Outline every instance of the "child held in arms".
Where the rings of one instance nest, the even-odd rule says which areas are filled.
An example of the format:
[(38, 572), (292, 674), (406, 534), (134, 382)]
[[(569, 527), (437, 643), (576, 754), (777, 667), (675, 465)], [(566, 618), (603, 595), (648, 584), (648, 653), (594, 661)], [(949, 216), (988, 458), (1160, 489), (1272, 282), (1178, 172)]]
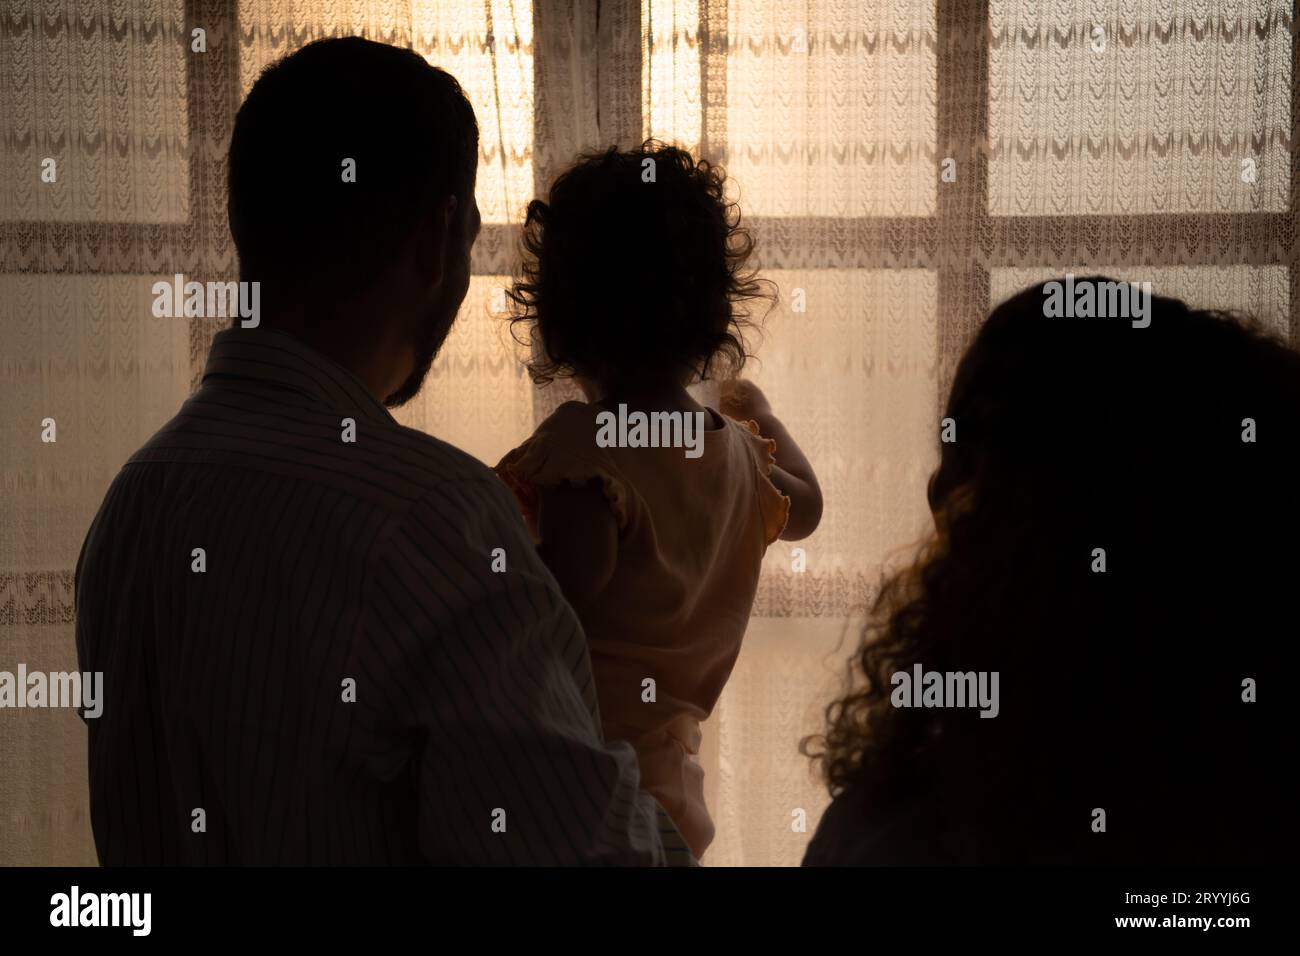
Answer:
[[(510, 293), (517, 323), (528, 327), (535, 359), (528, 365), (535, 382), (574, 377), (588, 401), (563, 403), (523, 444), (505, 456), (496, 469), (515, 492), (542, 556), (581, 619), (588, 639), (604, 736), (629, 741), (638, 754), (643, 787), (660, 801), (698, 858), (713, 840), (714, 828), (704, 801), (700, 726), (713, 709), (738, 657), (766, 548), (778, 538), (797, 540), (813, 533), (820, 519), (823, 499), (813, 470), (758, 388), (734, 377), (747, 358), (744, 334), (752, 325), (747, 305), (769, 297), (764, 283), (746, 269), (754, 244), (724, 194), (723, 172), (679, 149), (650, 141), (637, 149), (588, 155), (556, 180), (547, 199), (530, 203), (524, 228), (525, 264)], [(721, 380), (721, 413), (692, 399), (688, 384)]]

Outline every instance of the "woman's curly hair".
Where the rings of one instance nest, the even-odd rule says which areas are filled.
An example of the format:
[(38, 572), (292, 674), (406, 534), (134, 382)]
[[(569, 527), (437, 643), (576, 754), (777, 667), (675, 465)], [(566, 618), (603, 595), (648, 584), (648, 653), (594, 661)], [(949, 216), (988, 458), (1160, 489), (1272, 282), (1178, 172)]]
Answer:
[[(1228, 816), (1237, 782), (1206, 775), (1194, 800), (1186, 794), (1190, 766), (1220, 745), (1250, 768), (1268, 716), (1239, 704), (1240, 678), (1264, 670), (1290, 562), (1275, 560), (1267, 545), (1283, 512), (1260, 499), (1271, 473), (1294, 479), (1300, 442), (1300, 356), (1238, 316), (1190, 309), (1178, 300), (1152, 296), (1150, 328), (1132, 328), (1127, 320), (1045, 318), (1043, 285), (1023, 291), (994, 310), (957, 369), (947, 409), (957, 440), (943, 443), (928, 494), (935, 527), (910, 566), (884, 580), (849, 666), (848, 688), (826, 708), (824, 731), (801, 742), (832, 792), (883, 813), (935, 796), (954, 814), (1010, 804), (1015, 816), (990, 852), (1032, 855), (1063, 833), (1090, 835), (1066, 797), (1086, 808), (1146, 800), (1149, 847), (1170, 833), (1171, 845), (1192, 851), (1185, 834), (1216, 800)], [(976, 709), (894, 707), (892, 677), (921, 663), (925, 671), (1000, 672), (1001, 713), (983, 720)], [(1267, 447), (1241, 440), (1246, 417), (1271, 431)], [(1098, 546), (1109, 556), (1105, 573), (1094, 573)]]
[[(673, 370), (685, 381), (718, 377), (738, 370), (749, 356), (746, 334), (755, 327), (748, 304), (759, 299), (774, 300), (769, 284), (748, 267), (755, 243), (741, 224), (738, 204), (727, 200), (723, 170), (678, 148), (649, 139), (637, 149), (588, 153), (555, 181), (546, 200), (535, 199), (529, 204), (522, 235), (523, 265), (508, 295), (513, 303), (511, 325), (515, 340), (531, 348), (530, 374), (540, 384), (577, 374), (598, 381), (628, 380)], [(526, 338), (517, 334), (521, 325), (529, 330)]]

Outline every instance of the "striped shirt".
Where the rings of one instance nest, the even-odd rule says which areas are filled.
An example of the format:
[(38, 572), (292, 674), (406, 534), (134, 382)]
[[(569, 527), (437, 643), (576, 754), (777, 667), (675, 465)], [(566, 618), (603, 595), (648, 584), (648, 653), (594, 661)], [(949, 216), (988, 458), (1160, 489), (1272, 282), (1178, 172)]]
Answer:
[(432, 437), (400, 425), (351, 373), (278, 330), (233, 328), (217, 335), (200, 388), (116, 476), (88, 533), (76, 571), (77, 645), (81, 670), (104, 672), (103, 715), (88, 720), (91, 818), (102, 864), (690, 863), (681, 838), (653, 799), (639, 789), (636, 757), (628, 744), (603, 744), (586, 642), (576, 617), (537, 555), (508, 491), (484, 464)]

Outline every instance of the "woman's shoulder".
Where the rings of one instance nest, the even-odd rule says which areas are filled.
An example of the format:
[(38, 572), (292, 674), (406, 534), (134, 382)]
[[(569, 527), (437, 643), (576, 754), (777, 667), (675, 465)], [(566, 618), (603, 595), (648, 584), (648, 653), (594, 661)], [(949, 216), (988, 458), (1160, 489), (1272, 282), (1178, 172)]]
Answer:
[(804, 859), (804, 866), (883, 865), (964, 865), (1014, 860), (1024, 839), (1011, 837), (1024, 826), (1023, 806), (1008, 799), (1002, 780), (966, 781), (959, 787), (937, 775), (923, 772), (876, 787), (858, 783), (835, 797), (821, 819)]
[(951, 858), (947, 820), (942, 801), (934, 794), (921, 795), (906, 802), (874, 800), (862, 791), (848, 790), (835, 797), (823, 815), (803, 860), (804, 866), (915, 865), (933, 865), (960, 862)]

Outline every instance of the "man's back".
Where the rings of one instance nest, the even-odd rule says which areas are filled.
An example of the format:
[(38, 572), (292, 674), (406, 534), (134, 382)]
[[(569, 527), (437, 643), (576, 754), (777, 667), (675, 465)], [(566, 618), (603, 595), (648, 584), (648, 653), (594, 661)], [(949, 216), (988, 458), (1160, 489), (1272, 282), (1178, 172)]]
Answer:
[(663, 858), (655, 803), (638, 791), (633, 753), (599, 745), (586, 645), (576, 619), (537, 559), (507, 492), (484, 466), (446, 444), (398, 425), (354, 376), (282, 333), (264, 329), (222, 332), (213, 346), (202, 388), (120, 472), (87, 536), (77, 574), (77, 641), (82, 670), (105, 673), (103, 716), (89, 720), (92, 822), (101, 863), (656, 862)]

